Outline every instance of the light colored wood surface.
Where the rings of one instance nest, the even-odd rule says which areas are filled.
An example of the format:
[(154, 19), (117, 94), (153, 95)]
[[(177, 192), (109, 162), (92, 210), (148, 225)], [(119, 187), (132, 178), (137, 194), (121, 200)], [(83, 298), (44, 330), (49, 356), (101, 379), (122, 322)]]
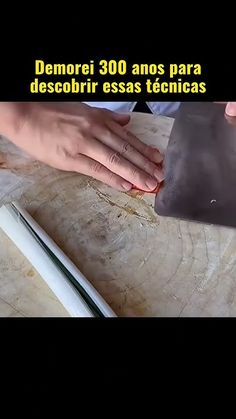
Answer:
[[(31, 214), (73, 261), (91, 282), (111, 306), (118, 316), (236, 316), (236, 230), (220, 227), (193, 223), (160, 217), (153, 211), (154, 195), (134, 196), (119, 193), (96, 181), (77, 174), (61, 172), (32, 161), (5, 139), (0, 138), (0, 204), (17, 200), (28, 209)], [(67, 313), (43, 281), (4, 233), (0, 230), (0, 316), (67, 316)], [(173, 121), (169, 118), (133, 113), (130, 128), (143, 142), (159, 146), (162, 151), (166, 148)]]

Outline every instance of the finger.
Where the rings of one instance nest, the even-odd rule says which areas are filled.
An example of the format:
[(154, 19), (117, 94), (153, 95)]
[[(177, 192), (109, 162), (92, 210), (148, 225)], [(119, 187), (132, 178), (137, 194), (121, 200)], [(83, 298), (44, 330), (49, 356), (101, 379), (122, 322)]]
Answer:
[(236, 126), (236, 117), (234, 116), (230, 116), (226, 114), (225, 113), (225, 117), (228, 123), (234, 126)]
[(158, 164), (162, 163), (164, 156), (162, 155), (157, 147), (150, 146), (146, 144), (145, 144), (136, 137), (135, 135), (128, 131), (128, 141), (138, 150), (149, 159), (155, 163)]
[(125, 129), (116, 124), (111, 121), (108, 122), (108, 123), (110, 127), (115, 133), (126, 141), (127, 141), (137, 150), (143, 155), (151, 161), (158, 164), (162, 162), (164, 157), (163, 156), (157, 148), (149, 146), (145, 144), (141, 141), (133, 134)]
[(124, 133), (122, 127), (116, 126), (119, 124), (108, 122), (109, 130), (104, 134), (105, 131), (101, 131), (99, 137), (101, 141), (114, 150), (118, 152), (122, 156), (134, 164), (145, 172), (154, 177), (160, 182), (164, 179), (163, 172), (160, 167), (155, 164), (149, 159), (135, 148), (135, 143), (132, 138), (131, 141), (125, 131)]
[(134, 148), (128, 141), (117, 135), (109, 129), (104, 136), (102, 131), (99, 137), (103, 144), (106, 144), (110, 148), (116, 151), (121, 156), (132, 163), (144, 172), (156, 178), (160, 182), (164, 179), (163, 174), (161, 169), (157, 165), (153, 163), (146, 157)]
[(83, 154), (97, 161), (114, 173), (126, 180), (130, 183), (135, 185), (141, 189), (145, 190), (152, 190), (156, 187), (159, 182), (153, 177), (149, 175), (129, 161), (124, 158), (120, 153), (97, 140), (91, 137), (90, 141), (86, 143), (84, 147)]
[(132, 184), (128, 182), (124, 179), (111, 171), (97, 161), (83, 155), (79, 155), (74, 158), (70, 158), (68, 162), (68, 166), (69, 166), (68, 170), (71, 170), (85, 175), (90, 176), (104, 183), (113, 188), (122, 192), (126, 192), (132, 189)]
[(236, 115), (236, 102), (228, 102), (226, 108), (227, 109), (225, 111), (226, 115), (233, 117), (235, 117)]
[(119, 124), (119, 125), (123, 126), (128, 124), (130, 120), (130, 115), (128, 114), (124, 114), (116, 112), (111, 111), (107, 109), (102, 110), (108, 115), (110, 120), (111, 119)]
[(122, 126), (124, 126), (128, 124), (130, 120), (130, 115), (126, 114), (121, 114), (113, 112), (112, 119), (116, 122)]

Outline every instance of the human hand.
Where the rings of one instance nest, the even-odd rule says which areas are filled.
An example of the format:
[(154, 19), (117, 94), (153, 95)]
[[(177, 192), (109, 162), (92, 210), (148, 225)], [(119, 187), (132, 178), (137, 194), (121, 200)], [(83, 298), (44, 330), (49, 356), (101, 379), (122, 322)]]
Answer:
[(159, 165), (163, 159), (159, 151), (143, 143), (125, 128), (130, 119), (129, 115), (123, 115), (103, 109), (91, 107), (82, 103), (37, 103), (22, 103), (21, 119), (14, 125), (18, 128), (9, 137), (13, 142), (35, 158), (57, 169), (77, 172), (97, 179), (120, 191), (130, 191), (134, 184), (139, 190), (153, 191), (164, 178)]

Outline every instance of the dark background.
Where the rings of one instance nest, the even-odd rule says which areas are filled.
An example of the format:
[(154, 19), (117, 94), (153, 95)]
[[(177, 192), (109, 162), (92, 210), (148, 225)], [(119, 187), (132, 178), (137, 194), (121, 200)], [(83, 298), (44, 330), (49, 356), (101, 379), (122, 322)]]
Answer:
[[(102, 41), (95, 39), (91, 42), (88, 38), (84, 37), (83, 42), (75, 41), (81, 39), (81, 35), (71, 35), (71, 38), (63, 38), (63, 33), (58, 32), (48, 39), (42, 38), (36, 42), (33, 37), (31, 41), (27, 38), (15, 38), (2, 45), (0, 71), (0, 101), (65, 101), (69, 100), (76, 101), (155, 101), (232, 101), (236, 100), (236, 62), (235, 55), (226, 43), (223, 46), (224, 32), (217, 39), (214, 34), (212, 41), (209, 37), (198, 42), (189, 36), (188, 32), (182, 36), (179, 32), (175, 40), (168, 40), (164, 38), (160, 40), (143, 37), (141, 41), (137, 36), (130, 40), (129, 38), (116, 41), (107, 38)], [(90, 76), (67, 76), (35, 76), (35, 59), (40, 59), (47, 63), (53, 64), (60, 63), (87, 63), (91, 60), (98, 62), (102, 59), (118, 61), (122, 59), (126, 60), (128, 68), (135, 63), (145, 63), (164, 64), (167, 69), (170, 63), (183, 64), (202, 64), (202, 76), (179, 76), (168, 81), (176, 81), (178, 77), (185, 81), (206, 81), (207, 89), (206, 94), (145, 94), (143, 90), (142, 94), (103, 94), (101, 87), (95, 95), (85, 94), (58, 94), (54, 93), (30, 94), (30, 83), (37, 77), (42, 81), (68, 81), (73, 77), (82, 82)], [(155, 80), (156, 76), (134, 76), (130, 74), (122, 76), (102, 76), (94, 75), (94, 81), (144, 81), (148, 78)], [(166, 76), (159, 76), (161, 81), (167, 81)]]
[[(145, 403), (147, 410), (151, 401), (155, 406), (155, 413), (159, 413), (164, 394), (174, 393), (178, 390), (182, 391), (181, 378), (185, 383), (185, 391), (177, 403), (170, 396), (165, 406), (166, 411), (173, 405), (176, 412), (183, 412), (181, 402), (191, 399), (193, 410), (205, 399), (213, 380), (215, 392), (213, 402), (217, 405), (221, 396), (217, 391), (231, 382), (219, 378), (222, 372), (234, 376), (235, 334), (235, 319), (173, 319), (116, 319), (112, 321), (94, 321), (79, 319), (0, 319), (0, 330), (1, 382), (5, 391), (11, 395), (11, 403), (8, 407), (8, 413), (15, 404), (18, 409), (29, 404), (29, 399), (35, 402), (31, 417), (35, 417), (43, 402), (49, 400), (55, 409), (67, 398), (67, 407), (74, 406), (79, 417), (83, 405), (90, 412), (93, 407), (102, 407), (116, 396), (112, 411), (123, 410), (127, 399), (136, 407), (141, 403), (145, 388), (149, 391), (150, 402)], [(172, 10), (168, 15), (148, 9), (148, 20), (144, 17), (149, 26), (145, 40), (143, 27), (134, 17), (135, 33), (130, 28), (121, 41), (120, 32), (115, 40), (110, 34), (111, 27), (104, 26), (106, 32), (103, 41), (97, 39), (98, 31), (93, 31), (91, 24), (82, 34), (77, 31), (81, 23), (81, 15), (75, 12), (75, 22), (70, 21), (73, 13), (65, 13), (64, 20), (59, 20), (57, 29), (45, 29), (46, 12), (40, 12), (41, 23), (40, 28), (36, 28), (34, 19), (27, 19), (31, 26), (22, 36), (22, 20), (18, 29), (8, 26), (8, 32), (2, 31), (0, 70), (0, 101), (92, 100), (91, 96), (87, 97), (62, 95), (34, 96), (29, 94), (29, 84), (34, 78), (34, 59), (42, 59), (50, 63), (85, 62), (91, 59), (124, 59), (130, 63), (201, 63), (203, 71), (202, 79), (207, 82), (208, 90), (204, 97), (206, 101), (236, 101), (235, 29), (231, 24), (232, 33), (224, 44), (226, 33), (218, 23), (210, 30), (207, 17), (208, 30), (199, 42), (205, 9), (191, 7), (191, 15), (197, 17), (197, 30), (192, 26), (192, 19), (181, 34), (181, 22), (176, 18), (176, 28), (170, 22), (170, 15), (176, 16)], [(204, 100), (202, 95), (169, 95), (149, 97), (120, 95), (115, 100), (161, 100), (165, 101)], [(130, 20), (126, 16), (126, 10), (122, 8), (122, 13), (118, 15), (120, 28), (126, 20), (130, 24)], [(98, 95), (92, 98), (97, 101), (114, 101), (114, 97)], [(21, 390), (23, 395), (19, 405), (15, 400), (15, 395)], [(94, 393), (100, 393), (100, 404), (94, 401)], [(66, 30), (64, 24), (69, 17), (70, 28)], [(38, 14), (38, 7), (34, 4), (34, 14)], [(198, 386), (193, 392), (191, 381)], [(159, 27), (162, 20), (165, 24), (164, 30)], [(85, 393), (89, 398), (89, 402), (85, 403)], [(93, 38), (90, 43), (88, 31)], [(155, 22), (150, 22), (153, 13)], [(220, 5), (221, 16), (224, 7)], [(228, 15), (235, 15), (230, 9)], [(53, 24), (55, 16), (48, 23)], [(151, 25), (155, 33), (150, 32)], [(166, 40), (167, 31), (170, 38)], [(230, 37), (232, 45), (227, 42)]]

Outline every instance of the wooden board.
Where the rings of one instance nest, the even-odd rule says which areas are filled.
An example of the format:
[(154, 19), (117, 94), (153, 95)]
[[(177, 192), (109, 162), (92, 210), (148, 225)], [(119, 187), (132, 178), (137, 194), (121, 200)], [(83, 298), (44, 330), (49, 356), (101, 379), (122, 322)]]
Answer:
[[(0, 138), (0, 204), (16, 200), (28, 209), (31, 214), (73, 261), (97, 289), (119, 316), (236, 316), (236, 310), (236, 232), (232, 229), (193, 223), (160, 217), (153, 210), (154, 196), (121, 194), (96, 181), (81, 175), (57, 171), (30, 159), (5, 139)], [(40, 277), (2, 231), (0, 233), (0, 316), (67, 316), (67, 313)], [(144, 142), (158, 146), (162, 151), (166, 149), (173, 119), (143, 114), (133, 114), (130, 129)]]

